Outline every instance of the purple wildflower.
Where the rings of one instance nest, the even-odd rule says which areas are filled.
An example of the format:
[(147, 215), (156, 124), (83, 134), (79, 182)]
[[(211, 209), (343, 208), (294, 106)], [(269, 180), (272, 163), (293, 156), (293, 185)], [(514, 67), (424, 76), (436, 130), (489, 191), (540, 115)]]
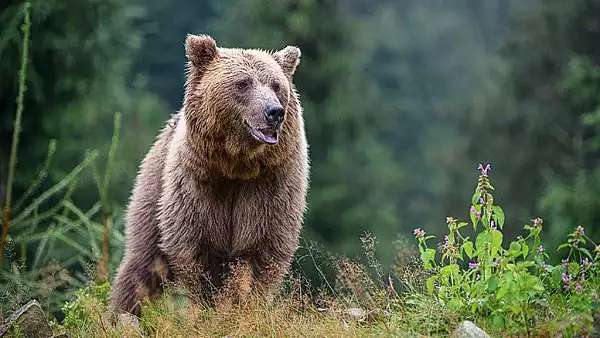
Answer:
[(541, 229), (543, 222), (543, 220), (542, 219), (538, 217), (539, 218), (535, 218), (533, 221), (535, 227), (540, 227)]
[(584, 229), (580, 224), (577, 228), (576, 232), (579, 236), (583, 236), (585, 233)]
[(451, 244), (448, 236), (449, 235), (445, 235), (444, 239), (444, 243), (442, 244), (442, 248), (445, 250), (447, 250), (452, 247), (452, 242)]
[(563, 286), (563, 287), (565, 290), (569, 288), (569, 283), (571, 280), (571, 275), (567, 275), (567, 274), (563, 272), (562, 275), (562, 281), (564, 285)]
[(449, 224), (453, 221), (453, 218), (451, 217), (446, 217), (446, 223)]
[(496, 265), (500, 265), (501, 263), (501, 262), (500, 258), (496, 258), (494, 261), (494, 262)]
[(541, 267), (545, 269), (547, 266), (546, 262), (544, 261), (542, 261), (541, 266)]
[(542, 254), (544, 251), (544, 249), (542, 245), (540, 245), (537, 250), (538, 254)]
[(479, 164), (478, 169), (479, 170), (480, 170), (482, 176), (486, 176), (488, 175), (488, 171), (491, 170), (491, 166), (490, 164), (486, 164), (485, 168), (483, 165), (484, 164)]
[(475, 270), (479, 268), (479, 262), (470, 262), (468, 266), (470, 270), (471, 269), (475, 269)]
[(425, 231), (419, 228), (415, 228), (417, 229), (414, 229), (413, 234), (416, 238), (421, 238), (425, 236)]
[(497, 230), (497, 228), (494, 220), (492, 219), (490, 222), (490, 228), (494, 230)]
[(481, 279), (481, 275), (478, 273), (476, 276), (476, 280), (480, 280)]
[(593, 267), (594, 264), (586, 257), (582, 260), (582, 265), (585, 269), (589, 269), (589, 268)]
[(582, 284), (578, 283), (576, 285), (576, 290), (579, 291), (583, 291), (583, 287)]
[(568, 258), (563, 260), (562, 259), (563, 267), (564, 268), (566, 269), (567, 268), (569, 263), (569, 259)]

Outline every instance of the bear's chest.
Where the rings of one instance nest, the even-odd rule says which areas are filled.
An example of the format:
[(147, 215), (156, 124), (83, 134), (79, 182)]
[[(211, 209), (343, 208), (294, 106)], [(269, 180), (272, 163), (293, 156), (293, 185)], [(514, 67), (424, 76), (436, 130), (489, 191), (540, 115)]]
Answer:
[(258, 249), (265, 237), (272, 229), (270, 220), (273, 219), (272, 210), (269, 205), (273, 202), (269, 200), (273, 195), (273, 185), (266, 181), (260, 180), (228, 180), (210, 184), (205, 186), (204, 204), (210, 212), (205, 214), (207, 218), (204, 241), (218, 251), (229, 256), (233, 256)]

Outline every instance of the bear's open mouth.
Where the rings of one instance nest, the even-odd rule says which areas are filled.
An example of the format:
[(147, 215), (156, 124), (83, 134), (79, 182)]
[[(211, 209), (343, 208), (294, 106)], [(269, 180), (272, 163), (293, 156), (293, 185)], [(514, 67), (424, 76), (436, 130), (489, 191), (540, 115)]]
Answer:
[(252, 135), (259, 141), (260, 141), (267, 144), (274, 144), (278, 143), (278, 135), (277, 131), (265, 129), (264, 130), (260, 130), (256, 128), (252, 127), (250, 127)]

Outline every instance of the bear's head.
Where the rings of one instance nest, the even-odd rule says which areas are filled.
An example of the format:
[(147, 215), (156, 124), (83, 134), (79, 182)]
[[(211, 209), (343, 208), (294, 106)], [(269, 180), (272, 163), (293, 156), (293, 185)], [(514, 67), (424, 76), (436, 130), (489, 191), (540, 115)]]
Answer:
[(296, 110), (297, 100), (292, 83), (292, 77), (299, 62), (301, 53), (298, 47), (288, 46), (276, 52), (269, 52), (256, 49), (245, 49), (217, 47), (215, 40), (208, 35), (188, 35), (185, 42), (186, 53), (188, 61), (185, 100), (184, 104), (187, 127), (191, 133), (201, 138), (205, 142), (210, 139), (211, 144), (220, 143), (227, 149), (236, 148), (235, 152), (241, 152), (240, 148), (252, 149), (281, 143), (280, 139), (286, 137), (285, 126), (291, 111)]

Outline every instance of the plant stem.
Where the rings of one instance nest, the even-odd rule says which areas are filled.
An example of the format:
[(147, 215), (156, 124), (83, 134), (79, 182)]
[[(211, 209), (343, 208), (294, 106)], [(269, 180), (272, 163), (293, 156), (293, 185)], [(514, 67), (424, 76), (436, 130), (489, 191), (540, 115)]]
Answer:
[(112, 213), (112, 209), (108, 193), (110, 182), (111, 172), (115, 159), (119, 137), (121, 122), (121, 113), (116, 111), (114, 118), (114, 132), (108, 156), (104, 179), (102, 181), (100, 196), (103, 202), (103, 208), (104, 212), (103, 225), (102, 254), (98, 273), (100, 280), (105, 282), (108, 281), (109, 244), (110, 220)]
[(16, 116), (14, 121), (14, 125), (9, 165), (5, 202), (3, 213), (2, 233), (0, 241), (0, 265), (4, 258), (6, 238), (10, 227), (11, 214), (12, 192), (17, 156), (19, 137), (21, 130), (21, 124), (24, 107), (24, 97), (26, 90), (26, 76), (28, 60), (30, 28), (31, 28), (30, 11), (31, 4), (27, 2), (23, 6), (24, 18), (24, 23), (22, 27), (23, 33), (23, 43), (21, 59), (21, 65), (19, 73), (19, 81)]

